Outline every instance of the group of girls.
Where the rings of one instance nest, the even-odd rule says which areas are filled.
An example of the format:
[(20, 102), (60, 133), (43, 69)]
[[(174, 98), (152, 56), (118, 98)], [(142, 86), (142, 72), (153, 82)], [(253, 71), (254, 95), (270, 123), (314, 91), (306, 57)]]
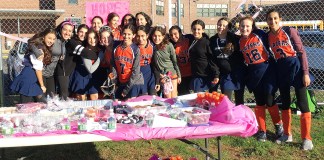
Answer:
[[(86, 100), (88, 94), (91, 101), (102, 97), (100, 87), (107, 78), (116, 84), (116, 90), (114, 96), (119, 99), (127, 99), (147, 94), (156, 95), (160, 90), (168, 98), (172, 98), (178, 95), (194, 92), (215, 91), (220, 87), (221, 92), (231, 99), (234, 91), (234, 100), (237, 105), (244, 103), (244, 91), (245, 85), (254, 95), (256, 100), (255, 115), (260, 128), (256, 136), (259, 141), (265, 141), (267, 137), (265, 119), (265, 112), (267, 108), (276, 129), (277, 143), (292, 142), (290, 100), (290, 86), (295, 87), (297, 102), (301, 110), (301, 136), (303, 140), (302, 149), (311, 150), (313, 146), (310, 134), (311, 118), (306, 96), (306, 87), (310, 85), (310, 79), (306, 54), (296, 30), (292, 28), (280, 26), (281, 17), (279, 12), (271, 9), (267, 14), (267, 21), (270, 31), (266, 33), (256, 28), (253, 18), (248, 16), (240, 18), (239, 35), (234, 34), (229, 31), (232, 25), (228, 18), (220, 18), (217, 23), (217, 33), (210, 38), (204, 33), (205, 25), (203, 21), (198, 19), (192, 22), (191, 27), (192, 34), (183, 35), (181, 29), (177, 26), (171, 26), (168, 34), (165, 27), (158, 26), (152, 27), (152, 21), (146, 13), (140, 12), (135, 15), (127, 14), (123, 17), (120, 25), (118, 25), (119, 17), (116, 13), (111, 13), (107, 16), (108, 24), (103, 26), (103, 19), (99, 16), (94, 16), (90, 29), (85, 25), (80, 25), (73, 37), (74, 25), (67, 21), (62, 22), (55, 30), (48, 29), (29, 40), (29, 51), (25, 58), (25, 67), (23, 71), (12, 83), (11, 89), (21, 94), (21, 102), (29, 102), (32, 97), (39, 101), (44, 101), (44, 93), (48, 95), (55, 92), (57, 83), (60, 96), (65, 99), (72, 93), (80, 100)], [(282, 118), (280, 117), (279, 108), (274, 99), (275, 92), (279, 89), (282, 100)]]

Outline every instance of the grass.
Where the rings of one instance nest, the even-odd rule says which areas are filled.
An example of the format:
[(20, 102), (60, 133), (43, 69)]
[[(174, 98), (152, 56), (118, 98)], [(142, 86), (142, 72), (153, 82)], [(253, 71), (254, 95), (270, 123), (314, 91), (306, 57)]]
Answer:
[[(148, 160), (153, 154), (157, 154), (161, 157), (165, 158), (169, 156), (181, 155), (185, 160), (194, 157), (200, 160), (206, 158), (203, 154), (191, 146), (177, 140), (152, 140), (148, 141), (140, 140), (141, 141), (121, 142), (102, 142), (75, 144), (70, 144), (46, 146), (12, 148), (5, 149), (5, 158), (11, 160), (21, 159), (30, 160), (103, 160)], [(323, 151), (324, 149), (324, 113), (321, 113), (320, 117), (312, 120), (312, 132), (313, 142), (315, 146), (314, 150), (310, 151), (304, 151), (300, 150), (301, 143), (299, 121), (299, 116), (295, 115), (293, 117), (293, 124), (292, 128), (294, 136), (294, 142), (288, 144), (278, 145), (274, 143), (275, 139), (273, 134), (274, 128), (271, 124), (269, 115), (267, 115), (268, 133), (268, 141), (261, 143), (256, 141), (254, 137), (246, 138), (226, 136), (221, 138), (222, 150), (222, 158), (225, 159), (281, 159), (323, 159), (324, 155)], [(217, 156), (216, 139), (209, 139), (209, 150), (216, 158)], [(195, 139), (194, 142), (204, 146), (204, 139)]]

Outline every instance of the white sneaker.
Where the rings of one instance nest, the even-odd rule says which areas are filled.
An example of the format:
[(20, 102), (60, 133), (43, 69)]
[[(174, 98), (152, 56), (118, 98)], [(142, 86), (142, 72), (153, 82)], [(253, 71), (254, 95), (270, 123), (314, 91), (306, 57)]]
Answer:
[(283, 134), (283, 136), (279, 137), (276, 141), (277, 144), (281, 144), (285, 142), (292, 142), (293, 140), (292, 135), (287, 135)]
[(314, 146), (313, 145), (312, 141), (307, 139), (304, 139), (302, 145), (302, 149), (305, 150), (312, 150)]

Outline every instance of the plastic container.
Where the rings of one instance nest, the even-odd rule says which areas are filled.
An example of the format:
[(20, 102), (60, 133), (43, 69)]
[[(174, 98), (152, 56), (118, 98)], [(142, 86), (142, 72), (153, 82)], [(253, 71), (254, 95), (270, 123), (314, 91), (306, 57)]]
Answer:
[(61, 123), (62, 129), (63, 130), (71, 130), (71, 124), (69, 118), (66, 116), (65, 116)]
[(193, 125), (208, 124), (211, 112), (201, 108), (197, 107), (188, 107), (184, 108), (181, 108), (182, 111), (186, 116), (188, 124)]
[(87, 119), (84, 114), (81, 114), (79, 119), (78, 122), (78, 130), (80, 133), (87, 132)]
[(153, 114), (166, 113), (167, 109), (167, 106), (152, 106), (152, 101), (144, 101), (140, 102), (127, 102), (126, 105), (128, 105), (130, 108), (132, 112), (130, 112), (134, 115), (138, 115), (142, 116), (145, 115), (145, 114), (147, 110), (148, 106), (151, 106), (150, 110)]
[(113, 109), (110, 109), (110, 115), (108, 119), (107, 120), (107, 131), (110, 132), (115, 132), (117, 127), (117, 121), (114, 114)]
[(10, 137), (13, 133), (14, 135), (14, 125), (11, 121), (10, 117), (4, 117), (3, 121), (1, 123), (1, 134), (6, 137)]

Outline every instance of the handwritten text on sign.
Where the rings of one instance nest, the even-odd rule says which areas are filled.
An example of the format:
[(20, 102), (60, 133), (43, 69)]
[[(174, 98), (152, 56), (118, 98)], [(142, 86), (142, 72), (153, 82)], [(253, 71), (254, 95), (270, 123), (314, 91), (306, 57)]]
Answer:
[(114, 12), (118, 14), (120, 18), (119, 21), (120, 24), (122, 18), (125, 14), (129, 13), (129, 1), (119, 1), (117, 2), (86, 2), (86, 24), (89, 26), (91, 26), (91, 21), (94, 16), (100, 16), (103, 18), (104, 22), (104, 24), (107, 24), (107, 17), (109, 13)]

